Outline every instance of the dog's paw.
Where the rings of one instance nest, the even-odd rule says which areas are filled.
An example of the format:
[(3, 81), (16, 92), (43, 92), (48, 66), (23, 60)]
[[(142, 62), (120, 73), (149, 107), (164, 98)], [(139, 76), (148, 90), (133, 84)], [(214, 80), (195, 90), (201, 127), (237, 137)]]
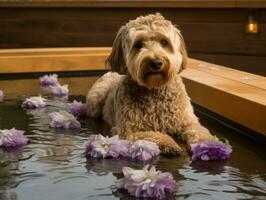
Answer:
[(183, 153), (183, 149), (176, 143), (174, 144), (159, 144), (159, 148), (160, 148), (162, 154), (165, 155), (174, 156), (179, 155)]
[(161, 133), (156, 131), (142, 131), (138, 132), (134, 132), (133, 134), (128, 134), (125, 138), (131, 141), (142, 140), (147, 140), (156, 143), (160, 149), (162, 154), (165, 155), (180, 155), (183, 151), (183, 150), (176, 142), (172, 137), (166, 134)]
[(215, 140), (215, 137), (209, 133), (207, 132), (200, 132), (196, 134), (195, 134), (192, 136), (188, 138), (187, 143), (187, 147), (188, 151), (191, 151), (191, 144), (193, 144), (205, 141), (210, 141)]

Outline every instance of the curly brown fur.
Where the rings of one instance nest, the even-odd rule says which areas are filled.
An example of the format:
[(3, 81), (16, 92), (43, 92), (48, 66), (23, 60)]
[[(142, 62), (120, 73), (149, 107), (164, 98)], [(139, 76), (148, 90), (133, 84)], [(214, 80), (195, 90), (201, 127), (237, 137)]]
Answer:
[(187, 54), (184, 41), (180, 32), (170, 21), (166, 20), (159, 14), (151, 15), (141, 16), (121, 27), (114, 42), (112, 51), (107, 61), (107, 65), (115, 72), (109, 72), (99, 79), (88, 93), (87, 98), (87, 111), (89, 116), (96, 117), (102, 114), (104, 120), (111, 125), (113, 134), (117, 134), (121, 137), (131, 140), (145, 139), (157, 143), (161, 149), (163, 153), (172, 154), (180, 154), (182, 150), (172, 137), (177, 136), (181, 138), (186, 143), (189, 149), (190, 144), (205, 140), (211, 140), (214, 138), (205, 127), (201, 126), (197, 118), (194, 114), (190, 101), (179, 73), (186, 67)]

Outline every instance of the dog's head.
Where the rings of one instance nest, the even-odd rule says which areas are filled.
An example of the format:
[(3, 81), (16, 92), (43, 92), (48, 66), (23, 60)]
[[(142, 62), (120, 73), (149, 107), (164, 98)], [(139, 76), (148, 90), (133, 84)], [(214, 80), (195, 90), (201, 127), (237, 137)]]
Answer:
[(184, 69), (186, 65), (187, 55), (184, 40), (179, 30), (169, 21), (165, 20), (163, 16), (159, 14), (142, 16), (130, 21), (125, 25), (120, 28), (115, 39), (111, 53), (107, 60), (107, 64), (112, 70), (122, 74), (129, 73), (133, 79), (140, 85), (150, 88), (158, 88), (166, 84), (178, 73)]

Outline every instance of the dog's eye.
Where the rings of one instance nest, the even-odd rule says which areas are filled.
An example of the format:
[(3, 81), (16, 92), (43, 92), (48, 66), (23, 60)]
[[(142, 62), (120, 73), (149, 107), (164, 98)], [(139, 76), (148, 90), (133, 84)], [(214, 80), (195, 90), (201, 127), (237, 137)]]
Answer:
[(161, 39), (161, 45), (164, 47), (168, 45), (168, 42), (167, 41), (163, 39), (162, 41)]
[(140, 49), (144, 46), (143, 45), (142, 41), (139, 41), (135, 43), (134, 46), (135, 48)]

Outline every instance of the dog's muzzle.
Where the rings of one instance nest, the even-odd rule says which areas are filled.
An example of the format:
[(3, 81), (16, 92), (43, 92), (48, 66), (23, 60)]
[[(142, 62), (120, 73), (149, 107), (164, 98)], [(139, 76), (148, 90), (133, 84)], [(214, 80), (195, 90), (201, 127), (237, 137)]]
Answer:
[(163, 61), (159, 59), (151, 59), (149, 62), (149, 66), (152, 71), (156, 71), (155, 72), (160, 70), (163, 66)]
[(167, 61), (157, 58), (149, 58), (144, 61), (142, 67), (142, 80), (145, 86), (146, 86), (149, 88), (157, 88), (161, 86), (167, 82), (168, 78), (168, 72), (169, 66), (167, 65)]

